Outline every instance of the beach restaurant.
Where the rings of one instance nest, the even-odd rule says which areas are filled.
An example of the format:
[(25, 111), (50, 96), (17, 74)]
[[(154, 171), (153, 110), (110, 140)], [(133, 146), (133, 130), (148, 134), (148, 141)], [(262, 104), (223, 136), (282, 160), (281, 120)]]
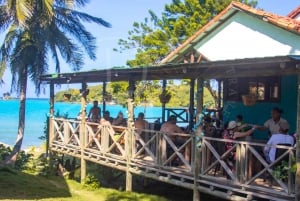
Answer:
[[(272, 163), (267, 162), (260, 152), (267, 145), (256, 141), (239, 141), (202, 136), (201, 132), (181, 133), (171, 134), (185, 139), (185, 143), (177, 146), (168, 134), (148, 128), (142, 132), (136, 130), (133, 125), (134, 97), (135, 83), (142, 80), (167, 80), (190, 79), (190, 110), (195, 112), (189, 112), (190, 124), (200, 124), (203, 107), (203, 81), (215, 78), (219, 84), (219, 106), (223, 108), (223, 121), (234, 119), (236, 114), (243, 114), (247, 122), (262, 125), (264, 121), (270, 118), (271, 107), (278, 106), (284, 109), (284, 116), (290, 123), (292, 132), (300, 131), (300, 95), (300, 24), (297, 18), (300, 12), (300, 8), (296, 9), (287, 16), (280, 16), (260, 10), (249, 7), (243, 4), (234, 2), (165, 58), (160, 65), (140, 68), (112, 69), (45, 75), (40, 79), (50, 85), (50, 111), (53, 115), (54, 101), (54, 84), (60, 84), (81, 83), (82, 111), (86, 108), (87, 83), (109, 82), (124, 81), (129, 81), (128, 96), (128, 127), (122, 128), (111, 126), (95, 126), (83, 118), (80, 122), (54, 117), (50, 118), (49, 133), (49, 149), (54, 152), (63, 153), (81, 159), (81, 177), (85, 177), (86, 172), (85, 163), (90, 161), (126, 172), (126, 190), (132, 190), (132, 175), (138, 175), (194, 190), (194, 200), (199, 200), (199, 191), (232, 200), (250, 200), (254, 197), (269, 199), (294, 200), (299, 197), (299, 173), (291, 171), (282, 172), (278, 164), (285, 160), (285, 169), (291, 170), (296, 161), (298, 166), (299, 142), (296, 147), (278, 146), (275, 148), (285, 151)], [(233, 166), (228, 162), (231, 152), (235, 152), (235, 158)], [(224, 151), (221, 147), (225, 147), (228, 142), (233, 144), (232, 149)], [(268, 138), (255, 132), (253, 138), (262, 139)], [(174, 164), (175, 159), (178, 163)]]

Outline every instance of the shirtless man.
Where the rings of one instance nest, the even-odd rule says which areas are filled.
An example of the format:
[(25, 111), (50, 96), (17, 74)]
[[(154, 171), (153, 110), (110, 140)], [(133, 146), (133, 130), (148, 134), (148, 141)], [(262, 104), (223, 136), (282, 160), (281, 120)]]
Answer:
[[(176, 125), (176, 116), (172, 115), (170, 117), (169, 115), (168, 121), (163, 124), (160, 130), (161, 132), (165, 133), (174, 141), (176, 140), (176, 136), (171, 134), (178, 133), (183, 133), (182, 129)], [(169, 135), (170, 134), (172, 135)]]
[[(170, 117), (169, 115), (168, 121), (163, 124), (160, 130), (162, 132), (169, 136), (176, 146), (179, 147), (183, 144), (185, 143), (186, 139), (185, 137), (176, 137), (175, 133), (183, 133), (183, 130), (179, 127), (176, 124), (176, 116), (172, 115)], [(191, 144), (187, 144), (184, 150), (184, 156), (186, 161), (189, 162), (190, 160), (191, 148)], [(171, 147), (167, 145), (167, 156), (169, 157), (174, 151)]]
[(144, 121), (144, 113), (140, 112), (138, 115), (138, 117), (136, 121), (135, 122), (135, 128), (142, 130), (143, 130), (147, 129), (149, 124), (148, 123), (145, 119)]
[(92, 122), (98, 123), (101, 118), (101, 110), (98, 106), (98, 101), (94, 101), (93, 103), (93, 107), (90, 110), (88, 116), (89, 120)]

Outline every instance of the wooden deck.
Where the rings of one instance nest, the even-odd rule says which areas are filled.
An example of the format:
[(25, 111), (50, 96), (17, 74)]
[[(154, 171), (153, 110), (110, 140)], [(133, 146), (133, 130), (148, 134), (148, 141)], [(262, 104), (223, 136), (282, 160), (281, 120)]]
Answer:
[[(275, 165), (284, 158), (284, 155), (289, 155), (288, 166), (290, 170), (294, 159), (294, 148), (282, 146), (278, 147), (286, 150), (285, 154), (280, 157), (272, 164), (267, 163), (260, 152), (265, 145), (260, 143), (244, 142), (197, 136), (190, 134), (176, 134), (177, 138), (181, 139), (182, 143), (175, 143), (171, 140), (174, 136), (170, 136), (157, 131), (147, 130), (137, 130), (121, 127), (100, 126), (96, 124), (88, 123), (81, 123), (76, 121), (56, 118), (51, 118), (50, 123), (49, 145), (51, 151), (62, 153), (99, 164), (123, 171), (168, 183), (182, 187), (199, 191), (232, 200), (250, 200), (254, 197), (275, 200), (295, 200), (295, 192), (294, 175), (289, 171), (286, 178), (282, 179), (273, 176), (273, 170)], [(234, 145), (231, 150), (225, 151), (225, 143), (233, 142)], [(235, 153), (235, 159), (230, 161), (231, 153)]]

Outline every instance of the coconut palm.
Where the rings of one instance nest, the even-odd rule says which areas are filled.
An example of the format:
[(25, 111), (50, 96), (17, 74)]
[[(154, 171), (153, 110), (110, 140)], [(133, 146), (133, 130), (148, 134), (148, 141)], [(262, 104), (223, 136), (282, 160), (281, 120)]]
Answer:
[(51, 55), (56, 65), (56, 71), (60, 72), (60, 64), (59, 60), (60, 56), (71, 66), (72, 70), (79, 70), (84, 65), (83, 58), (84, 52), (92, 59), (96, 58), (95, 52), (96, 48), (95, 43), (95, 37), (85, 29), (83, 22), (92, 22), (110, 28), (110, 24), (102, 19), (75, 10), (76, 7), (85, 5), (89, 0), (9, 0), (4, 1), (0, 1), (0, 30), (6, 32), (3, 44), (0, 48), (0, 59), (1, 63), (0, 70), (0, 79), (5, 69), (10, 68), (12, 75), (12, 89), (18, 91), (20, 100), (18, 133), (16, 142), (11, 156), (6, 161), (6, 163), (14, 163), (21, 147), (24, 134), (25, 116), (26, 89), (28, 76), (33, 81), (36, 87), (36, 92), (39, 93), (41, 84), (39, 80), (40, 76), (48, 71), (48, 56)]

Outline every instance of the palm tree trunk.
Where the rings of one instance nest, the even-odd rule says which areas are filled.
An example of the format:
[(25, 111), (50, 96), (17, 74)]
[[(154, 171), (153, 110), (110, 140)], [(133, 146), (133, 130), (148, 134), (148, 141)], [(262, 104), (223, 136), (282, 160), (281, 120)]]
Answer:
[(27, 79), (27, 67), (25, 67), (22, 71), (20, 75), (20, 94), (19, 101), (20, 99), (19, 114), (19, 121), (17, 138), (16, 142), (14, 146), (11, 154), (9, 155), (5, 161), (5, 164), (8, 165), (14, 165), (16, 161), (19, 152), (20, 152), (24, 135), (25, 123), (25, 111), (26, 99)]

